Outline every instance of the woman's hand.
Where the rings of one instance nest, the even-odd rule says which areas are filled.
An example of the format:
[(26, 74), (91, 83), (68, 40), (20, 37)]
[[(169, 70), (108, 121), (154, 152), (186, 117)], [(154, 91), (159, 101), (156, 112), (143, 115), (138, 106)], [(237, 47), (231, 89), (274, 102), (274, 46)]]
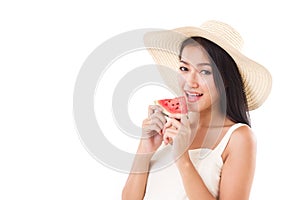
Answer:
[(187, 115), (170, 115), (170, 120), (165, 124), (163, 132), (163, 139), (165, 144), (171, 144), (173, 149), (173, 156), (176, 161), (181, 155), (188, 156), (188, 150), (193, 141), (195, 135), (194, 131), (192, 131), (190, 127), (190, 123)]
[(162, 112), (162, 108), (160, 106), (154, 105), (150, 105), (148, 108), (148, 118), (147, 118), (143, 121), (142, 128), (142, 137), (138, 151), (138, 152), (143, 153), (154, 153), (158, 148), (161, 144), (163, 139), (162, 132), (163, 128), (167, 121), (166, 118)]

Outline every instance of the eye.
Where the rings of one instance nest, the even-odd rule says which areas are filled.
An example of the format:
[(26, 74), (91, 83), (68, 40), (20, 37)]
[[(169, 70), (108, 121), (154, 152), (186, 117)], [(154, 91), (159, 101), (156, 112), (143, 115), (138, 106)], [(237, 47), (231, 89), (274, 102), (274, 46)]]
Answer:
[(188, 68), (183, 66), (180, 66), (179, 69), (181, 71), (188, 71)]
[(207, 70), (201, 70), (200, 73), (204, 75), (211, 75), (213, 73)]

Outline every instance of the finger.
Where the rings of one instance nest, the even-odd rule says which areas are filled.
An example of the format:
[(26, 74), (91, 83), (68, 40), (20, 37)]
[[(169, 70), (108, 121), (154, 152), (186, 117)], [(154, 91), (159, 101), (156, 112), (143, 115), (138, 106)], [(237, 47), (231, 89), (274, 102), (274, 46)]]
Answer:
[(162, 129), (156, 124), (153, 124), (151, 125), (147, 128), (149, 132), (155, 131), (156, 132), (160, 134)]
[(164, 128), (169, 128), (173, 125), (172, 124), (171, 120), (169, 120), (164, 124)]
[(157, 112), (161, 112), (163, 109), (158, 105), (149, 105), (148, 108), (148, 117)]
[(183, 115), (181, 117), (181, 122), (184, 126), (188, 126), (189, 124), (189, 119), (187, 114)]
[(158, 111), (156, 112), (149, 117), (152, 118), (158, 118), (164, 125), (167, 121), (167, 119), (166, 118), (161, 111)]
[[(181, 125), (176, 123), (181, 123), (179, 122), (178, 121), (174, 119), (171, 119), (168, 121), (167, 122), (164, 126), (163, 131), (162, 129), (162, 133), (166, 133), (164, 132), (168, 129), (169, 131), (169, 129), (178, 130)], [(175, 126), (173, 125), (175, 122), (176, 124)]]
[(167, 137), (163, 139), (165, 145), (170, 144), (172, 145), (173, 143), (173, 139), (171, 137)]
[(178, 113), (170, 113), (169, 116), (169, 118), (173, 118), (179, 120), (181, 119), (182, 114)]
[(160, 126), (156, 123), (152, 123), (152, 121), (151, 120), (147, 118), (147, 120), (146, 118), (143, 122), (143, 132), (147, 134), (152, 133), (150, 132), (154, 131), (158, 133), (161, 134), (162, 132), (163, 127)]
[(181, 122), (176, 119), (172, 118), (168, 121), (172, 124), (170, 125), (177, 129), (181, 128), (182, 124)]
[(167, 130), (166, 131), (163, 136), (163, 140), (165, 143), (166, 144), (172, 144), (174, 139), (175, 139), (175, 138), (177, 134), (176, 130), (169, 129)]
[(155, 117), (156, 118), (152, 118), (150, 119), (151, 123), (151, 124), (155, 124), (161, 129), (165, 128), (164, 127), (164, 124), (160, 119)]
[(156, 125), (153, 125), (152, 131), (153, 130), (156, 132), (160, 135), (161, 135), (162, 129)]
[(154, 105), (149, 105), (148, 108), (148, 117), (150, 117), (153, 113), (154, 115), (155, 109)]

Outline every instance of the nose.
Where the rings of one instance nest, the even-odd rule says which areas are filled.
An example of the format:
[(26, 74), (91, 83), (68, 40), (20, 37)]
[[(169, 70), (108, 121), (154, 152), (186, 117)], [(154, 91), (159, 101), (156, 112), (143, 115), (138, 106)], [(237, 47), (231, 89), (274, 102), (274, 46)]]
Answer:
[(198, 88), (199, 86), (198, 74), (194, 69), (192, 72), (191, 70), (189, 74), (188, 72), (188, 75), (184, 78), (186, 78), (186, 82), (189, 88)]

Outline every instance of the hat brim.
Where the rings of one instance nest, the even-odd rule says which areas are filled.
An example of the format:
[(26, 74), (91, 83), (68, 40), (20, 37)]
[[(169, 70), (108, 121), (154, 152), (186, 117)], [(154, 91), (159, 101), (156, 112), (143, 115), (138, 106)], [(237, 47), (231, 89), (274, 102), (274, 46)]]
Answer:
[[(151, 32), (144, 35), (144, 42), (146, 47), (156, 63), (160, 65), (169, 67), (177, 71), (179, 62), (179, 50), (183, 41), (188, 38), (197, 36), (205, 38), (213, 42), (223, 48), (233, 59), (236, 63), (244, 83), (244, 88), (247, 100), (249, 110), (253, 110), (261, 106), (267, 98), (271, 90), (272, 84), (272, 78), (270, 73), (265, 67), (242, 54), (240, 50), (230, 44), (222, 37), (200, 28), (196, 27), (183, 27), (172, 30), (167, 30)], [(167, 85), (171, 88), (178, 94), (180, 94), (179, 88), (177, 84), (177, 77), (174, 77), (174, 73), (165, 73), (161, 67), (160, 71), (164, 80), (165, 80)]]

